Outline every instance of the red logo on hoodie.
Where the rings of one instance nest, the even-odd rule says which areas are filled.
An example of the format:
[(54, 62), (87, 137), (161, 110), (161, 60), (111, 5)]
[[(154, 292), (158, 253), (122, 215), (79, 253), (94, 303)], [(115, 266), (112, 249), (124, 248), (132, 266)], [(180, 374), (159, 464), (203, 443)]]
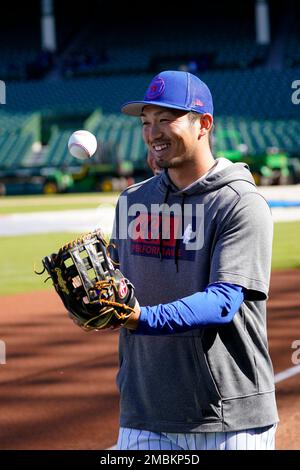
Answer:
[[(133, 226), (133, 232), (131, 242), (131, 253), (138, 256), (162, 257), (167, 259), (171, 259), (175, 257), (176, 243), (177, 235), (179, 227), (179, 218), (171, 214), (162, 218), (162, 214), (141, 214), (132, 222)], [(182, 257), (182, 249), (178, 246), (177, 254), (178, 258)]]

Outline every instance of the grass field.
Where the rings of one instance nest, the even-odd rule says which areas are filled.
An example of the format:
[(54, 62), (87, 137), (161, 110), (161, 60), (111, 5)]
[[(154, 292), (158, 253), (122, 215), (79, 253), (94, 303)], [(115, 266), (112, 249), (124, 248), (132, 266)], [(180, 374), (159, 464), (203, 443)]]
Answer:
[[(25, 292), (44, 289), (51, 287), (51, 281), (44, 285), (43, 281), (47, 276), (37, 276), (33, 271), (34, 262), (38, 271), (40, 270), (42, 257), (51, 253), (57, 251), (58, 247), (76, 237), (79, 234), (63, 233), (51, 233), (49, 234), (41, 234), (12, 237), (0, 237), (0, 295), (13, 294), (19, 292)], [(275, 224), (273, 255), (272, 269), (300, 268), (300, 222), (290, 222), (288, 223), (279, 223)]]
[(286, 269), (293, 268), (300, 269), (300, 220), (295, 222), (281, 222), (275, 223), (274, 228), (273, 254), (272, 265), (272, 270), (281, 269)]
[(57, 251), (58, 247), (72, 239), (79, 234), (65, 233), (50, 233), (48, 234), (41, 234), (13, 237), (0, 237), (0, 295), (13, 294), (20, 292), (26, 292), (45, 289), (51, 287), (51, 281), (44, 285), (44, 281), (47, 275), (39, 276), (34, 273), (34, 265), (36, 265), (36, 270), (41, 272), (42, 268), (41, 259), (45, 256)]
[[(76, 237), (78, 233), (67, 233), (60, 233), (39, 234), (13, 237), (0, 237), (0, 295), (4, 295), (50, 288), (52, 283), (43, 284), (45, 277), (36, 275), (33, 271), (34, 262), (38, 271), (40, 270), (42, 257), (56, 251), (64, 243)], [(19, 196), (0, 199), (0, 224), (2, 215), (12, 213), (74, 209), (95, 208), (104, 203), (115, 204), (118, 194), (102, 194), (96, 193), (92, 194), (56, 195), (52, 196)], [(298, 222), (276, 223), (274, 233), (272, 270), (280, 269), (300, 268), (300, 221)]]
[(81, 209), (90, 209), (97, 208), (101, 204), (115, 204), (119, 193), (87, 193), (81, 194), (73, 194), (41, 196), (11, 196), (0, 199), (0, 215), (19, 213), (26, 213), (44, 211), (51, 211)]

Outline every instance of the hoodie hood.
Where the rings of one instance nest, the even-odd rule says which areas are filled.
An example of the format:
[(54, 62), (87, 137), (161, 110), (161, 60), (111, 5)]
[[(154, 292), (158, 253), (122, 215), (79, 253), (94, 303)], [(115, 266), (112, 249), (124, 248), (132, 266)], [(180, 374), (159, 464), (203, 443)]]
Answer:
[(244, 181), (254, 186), (256, 186), (248, 165), (245, 163), (237, 163), (231, 164), (228, 160), (228, 166), (219, 171), (218, 171), (216, 167), (216, 171), (212, 173), (208, 173), (204, 179), (201, 178), (185, 189), (179, 190), (174, 184), (170, 178), (168, 172), (164, 171), (159, 177), (160, 178), (158, 187), (160, 191), (168, 196), (171, 192), (173, 196), (180, 196), (178, 197), (200, 194), (217, 190), (226, 185), (236, 181)]

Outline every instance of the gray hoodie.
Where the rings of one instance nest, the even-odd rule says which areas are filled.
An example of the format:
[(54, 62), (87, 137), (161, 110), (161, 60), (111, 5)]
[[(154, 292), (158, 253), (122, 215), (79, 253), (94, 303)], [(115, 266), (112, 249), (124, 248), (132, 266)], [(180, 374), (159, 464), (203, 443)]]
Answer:
[[(117, 206), (115, 224), (115, 257), (119, 260), (121, 272), (134, 284), (139, 305), (153, 305), (170, 302), (203, 290), (211, 283), (222, 282), (237, 284), (246, 288), (245, 302), (229, 324), (195, 329), (182, 333), (166, 335), (141, 335), (126, 329), (121, 329), (119, 349), (120, 369), (117, 378), (120, 395), (120, 426), (159, 432), (210, 432), (239, 430), (270, 425), (278, 421), (275, 398), (273, 370), (268, 350), (266, 326), (266, 302), (269, 286), (273, 225), (269, 207), (258, 191), (246, 164), (236, 163), (204, 178), (182, 191), (175, 187), (166, 172), (129, 188), (123, 192)], [(135, 227), (136, 233), (152, 218), (156, 219), (155, 236), (151, 238), (141, 235), (132, 238), (120, 233), (120, 225)], [(162, 226), (165, 218), (172, 220), (171, 225), (180, 226), (182, 237), (175, 239), (172, 235), (165, 239)], [(161, 219), (155, 205), (165, 203), (183, 209), (173, 216), (165, 208)], [(189, 245), (191, 230), (200, 243)], [(138, 217), (134, 216), (135, 203), (142, 203)]]

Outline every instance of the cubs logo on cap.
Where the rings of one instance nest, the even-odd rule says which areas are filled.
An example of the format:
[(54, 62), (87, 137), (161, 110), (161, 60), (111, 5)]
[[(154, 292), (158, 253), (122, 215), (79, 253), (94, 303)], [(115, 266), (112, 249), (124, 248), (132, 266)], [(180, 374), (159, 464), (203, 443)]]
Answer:
[(150, 84), (145, 96), (145, 100), (152, 100), (161, 96), (164, 91), (165, 87), (165, 83), (163, 79), (161, 77), (157, 77), (152, 80), (151, 84)]

